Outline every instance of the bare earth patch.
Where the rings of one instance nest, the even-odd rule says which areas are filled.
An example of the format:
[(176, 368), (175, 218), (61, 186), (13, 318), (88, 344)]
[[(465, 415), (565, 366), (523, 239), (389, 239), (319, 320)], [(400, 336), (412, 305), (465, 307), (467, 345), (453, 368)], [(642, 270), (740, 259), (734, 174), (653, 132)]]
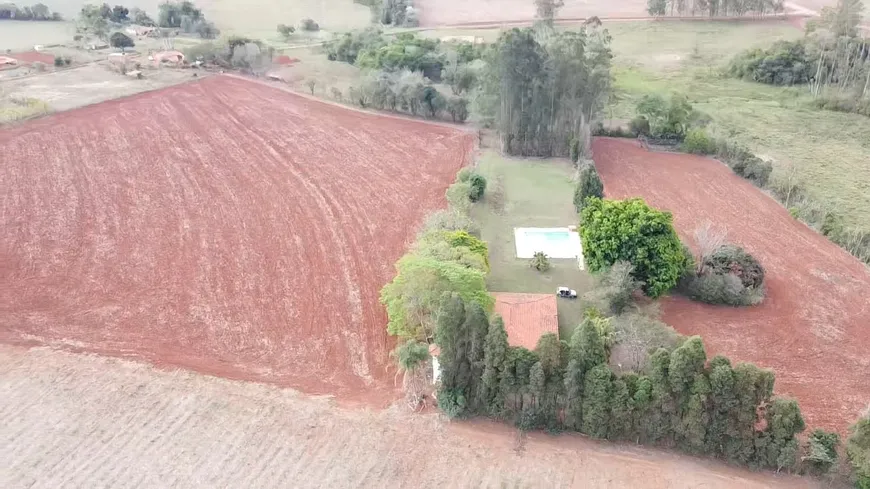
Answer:
[(182, 372), (159, 371), (145, 365), (121, 360), (41, 349), (28, 350), (0, 345), (0, 460), (0, 479), (5, 489), (74, 487), (113, 488), (292, 487), (296, 488), (405, 487), (690, 488), (814, 488), (810, 480), (739, 470), (714, 462), (664, 452), (614, 444), (592, 442), (580, 436), (550, 436), (535, 432), (520, 440), (513, 429), (493, 423), (447, 423), (438, 415), (414, 415), (397, 408), (380, 411), (338, 408), (325, 398), (310, 398), (291, 390)]
[(651, 206), (673, 212), (676, 227), (684, 242), (691, 243), (694, 229), (707, 219), (727, 231), (729, 240), (742, 246), (760, 260), (766, 271), (767, 294), (761, 306), (742, 308), (718, 307), (697, 303), (681, 297), (671, 297), (665, 301), (664, 320), (683, 334), (700, 335), (708, 348), (708, 355), (722, 353), (738, 361), (750, 361), (777, 371), (776, 391), (796, 397), (810, 426), (843, 432), (865, 407), (870, 396), (870, 328), (870, 304), (865, 297), (870, 285), (870, 273), (862, 263), (802, 223), (792, 218), (788, 211), (747, 181), (733, 174), (729, 168), (714, 160), (686, 154), (648, 152), (631, 140), (596, 138), (593, 144), (594, 157), (609, 198), (643, 197)]
[(351, 398), (369, 396), (378, 403), (395, 395), (387, 356), (394, 343), (385, 333), (386, 315), (378, 300), (380, 288), (395, 275), (394, 266), (424, 215), (444, 204), (444, 191), (473, 149), (475, 136), (454, 128), (363, 113), (307, 99), (263, 84), (225, 76), (216, 77), (50, 116), (0, 132), (0, 147), (6, 156), (0, 171), (0, 218), (4, 231), (0, 240), (0, 342), (55, 345), (119, 356), (135, 356), (162, 365), (179, 366), (226, 377), (264, 381)]

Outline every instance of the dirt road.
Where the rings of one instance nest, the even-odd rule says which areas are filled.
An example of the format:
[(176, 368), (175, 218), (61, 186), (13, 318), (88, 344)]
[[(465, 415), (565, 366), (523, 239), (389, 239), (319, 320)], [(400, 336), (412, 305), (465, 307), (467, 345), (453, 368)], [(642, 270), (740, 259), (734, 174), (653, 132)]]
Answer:
[(713, 462), (656, 451), (588, 441), (581, 437), (532, 434), (521, 444), (514, 432), (503, 425), (446, 423), (437, 415), (413, 415), (396, 408), (383, 411), (338, 408), (328, 398), (310, 398), (294, 391), (183, 372), (167, 372), (129, 361), (50, 350), (0, 346), (0, 461), (0, 479), (6, 489), (77, 487), (99, 488), (168, 487), (380, 487), (578, 487), (711, 488), (812, 487), (807, 480), (739, 470)]

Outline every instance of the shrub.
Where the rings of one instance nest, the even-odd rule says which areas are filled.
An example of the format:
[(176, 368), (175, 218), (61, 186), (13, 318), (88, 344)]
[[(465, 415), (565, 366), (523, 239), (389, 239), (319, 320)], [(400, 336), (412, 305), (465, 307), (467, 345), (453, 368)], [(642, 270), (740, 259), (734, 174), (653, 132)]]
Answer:
[(300, 21), (300, 28), (305, 31), (314, 32), (321, 30), (319, 24), (310, 18), (305, 18)]
[(473, 169), (469, 167), (464, 167), (457, 172), (456, 179), (457, 182), (468, 182), (475, 173)]
[(109, 42), (112, 47), (124, 49), (130, 47), (134, 47), (135, 44), (132, 38), (121, 32), (116, 32), (111, 35)]
[(579, 214), (585, 205), (587, 198), (604, 198), (603, 184), (593, 164), (584, 164), (579, 171), (573, 199), (575, 209)]
[(830, 471), (830, 469), (836, 465), (838, 456), (837, 449), (840, 443), (840, 438), (838, 434), (820, 429), (815, 429), (809, 436), (807, 442), (806, 455), (802, 457), (802, 461), (806, 465), (807, 471), (814, 475), (823, 475)]
[(60, 67), (64, 65), (64, 60), (62, 57), (56, 56), (53, 62), (55, 67)]
[(706, 155), (715, 153), (716, 149), (716, 146), (714, 142), (706, 133), (703, 129), (697, 128), (689, 131), (681, 146), (682, 150), (689, 153)]
[(487, 182), (485, 178), (481, 175), (477, 173), (473, 173), (470, 177), (468, 182), (470, 186), (469, 198), (472, 202), (476, 202), (480, 200), (483, 196), (486, 188)]
[(450, 208), (459, 213), (467, 215), (470, 210), (471, 202), (469, 197), (471, 192), (471, 185), (467, 182), (455, 182), (446, 190), (446, 197)]
[(731, 245), (723, 245), (706, 258), (702, 266), (703, 271), (721, 275), (728, 274), (732, 274), (738, 277), (742, 286), (749, 288), (759, 288), (763, 285), (765, 273), (764, 269), (760, 263), (751, 255), (739, 246)]
[(728, 73), (732, 76), (762, 83), (777, 85), (790, 85), (806, 83), (810, 78), (813, 61), (807, 54), (803, 41), (777, 41), (771, 48), (764, 50), (758, 48), (752, 49), (740, 54), (732, 60), (728, 68)]
[(640, 136), (650, 136), (650, 124), (647, 118), (642, 116), (638, 116), (631, 120), (630, 123), (629, 128), (631, 132), (635, 137)]
[(682, 292), (691, 298), (705, 303), (738, 306), (747, 306), (759, 304), (764, 298), (764, 270), (759, 262), (742, 248), (732, 245), (722, 245), (707, 256), (701, 257), (697, 274), (688, 274), (681, 279), (680, 288)]
[(853, 468), (856, 485), (859, 489), (870, 489), (870, 406), (868, 409), (850, 429), (850, 435), (847, 441), (847, 452), (851, 464)]
[(468, 106), (468, 100), (462, 97), (450, 97), (447, 101), (446, 111), (450, 114), (452, 122), (459, 123), (465, 122), (469, 115)]
[(613, 314), (618, 315), (623, 313), (633, 305), (633, 294), (643, 286), (632, 276), (634, 269), (630, 262), (619, 261), (599, 273), (597, 287), (586, 296), (593, 302), (600, 303), (601, 307), (608, 310)]
[(437, 399), (439, 408), (451, 419), (460, 417), (465, 413), (467, 406), (467, 401), (464, 395), (457, 390), (443, 390), (438, 393)]
[(277, 24), (277, 31), (281, 36), (285, 38), (289, 38), (295, 31), (295, 27), (282, 24)]
[(530, 261), (530, 267), (540, 272), (544, 272), (549, 270), (551, 266), (548, 256), (543, 252), (539, 251), (535, 252), (533, 257)]
[(738, 144), (723, 140), (716, 140), (715, 145), (716, 149), (715, 154), (717, 158), (725, 163), (737, 174), (752, 181), (759, 187), (764, 187), (768, 182), (772, 169), (772, 164), (761, 159), (756, 156), (746, 148)]
[(581, 214), (581, 236), (585, 261), (591, 272), (595, 272), (611, 266), (618, 261), (628, 261), (634, 266), (633, 277), (643, 283), (643, 292), (652, 297), (658, 297), (673, 287), (683, 273), (689, 260), (673, 226), (671, 213), (651, 209), (642, 199), (632, 199), (621, 201), (612, 201), (595, 198), (588, 198)]

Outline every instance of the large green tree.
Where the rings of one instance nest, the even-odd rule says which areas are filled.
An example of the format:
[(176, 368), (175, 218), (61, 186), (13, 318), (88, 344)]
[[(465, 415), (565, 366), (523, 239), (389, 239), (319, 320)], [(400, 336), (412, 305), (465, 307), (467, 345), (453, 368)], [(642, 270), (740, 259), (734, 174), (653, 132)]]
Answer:
[(484, 345), (484, 367), (481, 380), (478, 389), (480, 403), (487, 408), (488, 412), (493, 415), (499, 414), (503, 407), (502, 398), (499, 394), (499, 385), (500, 375), (503, 368), (509, 346), (503, 320), (500, 316), (495, 316), (490, 323)]
[(581, 214), (581, 235), (584, 255), (588, 268), (594, 272), (608, 267), (619, 261), (629, 261), (634, 267), (633, 276), (643, 283), (643, 292), (652, 297), (659, 297), (674, 286), (686, 268), (689, 260), (672, 224), (672, 215), (668, 212), (659, 211), (651, 208), (641, 199), (614, 201), (591, 198), (586, 200), (586, 205)]
[(485, 276), (483, 272), (453, 261), (442, 261), (431, 257), (409, 254), (398, 261), (397, 265), (398, 275), (381, 290), (381, 301), (386, 307), (389, 319), (387, 329), (390, 334), (402, 337), (430, 337), (434, 329), (434, 313), (440, 305), (444, 294), (455, 292), (465, 301), (478, 303), (486, 310), (492, 309), (493, 299), (486, 291)]

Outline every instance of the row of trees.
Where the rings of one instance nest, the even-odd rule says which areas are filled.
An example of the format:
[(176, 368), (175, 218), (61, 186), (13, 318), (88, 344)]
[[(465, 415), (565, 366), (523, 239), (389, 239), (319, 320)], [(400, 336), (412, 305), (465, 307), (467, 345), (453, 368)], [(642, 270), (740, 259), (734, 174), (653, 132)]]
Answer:
[(692, 16), (699, 15), (713, 17), (738, 17), (750, 15), (757, 15), (780, 14), (784, 12), (784, 0), (647, 0), (647, 10), (650, 15), (657, 16)]
[(467, 304), (473, 303), (488, 312), (492, 309), (494, 302), (486, 290), (485, 277), (489, 270), (488, 246), (474, 234), (473, 224), (468, 216), (471, 204), (483, 197), (487, 183), (483, 176), (467, 170), (461, 170), (457, 176), (457, 181), (449, 187), (446, 193), (449, 206), (447, 210), (436, 213), (427, 220), (410, 251), (397, 262), (397, 276), (381, 290), (381, 302), (385, 305), (389, 319), (387, 330), (389, 334), (407, 340), (430, 342), (435, 334), (436, 314), (445, 296), (456, 293)]
[(509, 346), (502, 319), (496, 317), (488, 323), (485, 310), (453, 293), (442, 301), (437, 320), (436, 340), (441, 352), (442, 379), (438, 397), (439, 407), (450, 416), (489, 415), (512, 420), (522, 428), (579, 431), (593, 437), (678, 447), (686, 452), (716, 456), (753, 467), (790, 468), (796, 464), (799, 446), (795, 435), (806, 427), (795, 400), (773, 396), (774, 373), (746, 363), (734, 365), (722, 355), (708, 360), (700, 337), (688, 338), (671, 351), (661, 348), (652, 353), (647, 371), (615, 373), (608, 364), (612, 343), (608, 337), (610, 319), (590, 310), (568, 343), (549, 333), (541, 337), (535, 350)]
[(487, 66), (481, 76), (481, 83), (476, 95), (475, 112), (479, 121), (497, 128), (504, 152), (511, 154), (533, 156), (568, 156), (572, 140), (588, 141), (590, 124), (604, 105), (611, 82), (610, 67), (612, 58), (609, 34), (592, 23), (579, 32), (555, 32), (544, 24), (535, 29), (515, 29), (502, 33), (487, 57)]
[(446, 119), (455, 122), (464, 122), (468, 115), (468, 103), (465, 98), (451, 95), (446, 96), (437, 90), (421, 73), (404, 70), (396, 72), (374, 71), (367, 74), (354, 86), (350, 88), (348, 94), (350, 102), (365, 108), (372, 108), (434, 119)]
[(176, 30), (190, 34), (196, 34), (205, 39), (215, 39), (220, 33), (213, 23), (207, 21), (201, 10), (197, 8), (191, 1), (185, 1), (165, 2), (159, 5), (157, 21), (153, 20), (145, 11), (137, 8), (129, 9), (121, 5), (110, 6), (107, 2), (101, 5), (88, 4), (83, 7), (77, 20), (77, 29), (80, 34), (93, 36), (104, 40), (113, 26), (132, 24)]
[(37, 3), (30, 6), (25, 6), (19, 7), (12, 3), (4, 3), (0, 5), (0, 20), (39, 21), (62, 21), (63, 19), (60, 13), (51, 11), (45, 4)]

